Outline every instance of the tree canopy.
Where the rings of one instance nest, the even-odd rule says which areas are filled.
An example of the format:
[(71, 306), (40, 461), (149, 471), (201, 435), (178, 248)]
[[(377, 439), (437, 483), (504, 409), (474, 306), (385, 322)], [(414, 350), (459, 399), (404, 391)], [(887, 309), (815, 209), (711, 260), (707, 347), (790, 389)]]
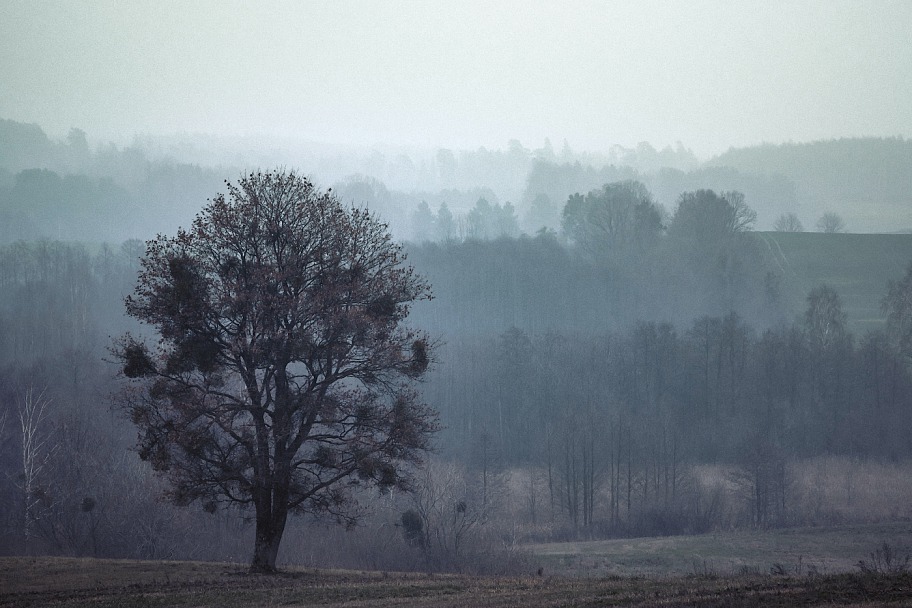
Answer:
[(691, 239), (700, 242), (725, 242), (733, 236), (750, 230), (756, 219), (756, 212), (745, 203), (743, 194), (737, 191), (725, 192), (718, 194), (711, 190), (698, 190), (693, 192), (684, 192), (679, 198), (677, 207), (669, 229), (672, 235)]
[(172, 499), (180, 505), (198, 501), (209, 511), (226, 502), (256, 510), (256, 534), (252, 570), (272, 572), (289, 513), (328, 513), (348, 522), (354, 518), (352, 488), (366, 481), (388, 487), (408, 484), (407, 464), (418, 461), (436, 427), (436, 414), (421, 402), (412, 382), (423, 375), (433, 356), (427, 335), (404, 326), (411, 302), (431, 298), (428, 283), (403, 263), (405, 257), (384, 226), (368, 210), (344, 208), (334, 194), (317, 191), (309, 181), (291, 172), (249, 174), (210, 202), (187, 229), (148, 242), (135, 292), (125, 300), (128, 314), (153, 327), (161, 339), (154, 349), (128, 334), (114, 346), (126, 376), (136, 380), (124, 403), (139, 431), (139, 454), (170, 480)]
[(628, 180), (607, 184), (599, 189), (593, 190), (584, 197), (578, 194), (571, 195), (564, 209), (562, 220), (564, 230), (571, 240), (596, 259), (642, 251), (655, 243), (662, 231), (661, 211), (644, 185), (636, 181)]

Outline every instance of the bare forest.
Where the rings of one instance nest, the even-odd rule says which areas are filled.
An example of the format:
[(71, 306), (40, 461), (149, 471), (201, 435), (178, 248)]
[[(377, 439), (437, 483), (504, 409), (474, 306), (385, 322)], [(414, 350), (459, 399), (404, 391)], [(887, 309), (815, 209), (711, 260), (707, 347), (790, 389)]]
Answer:
[(5, 554), (251, 562), (262, 573), (289, 566), (533, 574), (550, 543), (905, 522), (912, 514), (912, 287), (911, 142), (872, 138), (734, 149), (702, 163), (687, 148), (619, 147), (600, 155), (511, 143), (504, 149), (403, 154), (341, 150), (332, 159), (308, 149), (294, 150), (298, 170), (257, 168), (257, 159), (226, 153), (232, 142), (199, 141), (193, 148), (163, 139), (91, 146), (82, 130), (54, 140), (35, 125), (1, 120), (0, 145), (0, 546)]

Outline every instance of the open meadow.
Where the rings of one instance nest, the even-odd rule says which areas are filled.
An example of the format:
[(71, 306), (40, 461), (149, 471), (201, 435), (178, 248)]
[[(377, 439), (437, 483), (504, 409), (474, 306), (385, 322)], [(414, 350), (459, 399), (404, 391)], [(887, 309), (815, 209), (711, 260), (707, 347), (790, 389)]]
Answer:
[(542, 576), (488, 577), (290, 569), (276, 576), (251, 575), (240, 565), (192, 562), (124, 561), (66, 558), (1, 558), (0, 563), (0, 606), (13, 608), (150, 607), (349, 606), (407, 606), (412, 607), (691, 606), (695, 607), (748, 606), (905, 606), (912, 600), (912, 576), (906, 573), (883, 575), (858, 573), (808, 576), (757, 574), (733, 576), (706, 575), (668, 578), (620, 577), (586, 578)]
[(548, 572), (560, 575), (597, 577), (614, 576), (634, 577), (731, 576), (750, 574), (776, 573), (797, 576), (810, 576), (857, 572), (859, 561), (871, 561), (871, 555), (885, 544), (904, 559), (912, 545), (912, 524), (903, 522), (829, 527), (815, 527), (719, 532), (699, 535), (557, 543), (532, 545), (527, 548)]
[(758, 237), (772, 254), (782, 274), (784, 291), (793, 310), (804, 310), (807, 292), (821, 284), (827, 284), (839, 293), (852, 330), (860, 336), (866, 331), (881, 328), (885, 317), (880, 305), (889, 280), (900, 280), (912, 257), (912, 234), (832, 234), (814, 233), (756, 232)]
[[(465, 607), (529, 606), (908, 606), (912, 601), (912, 576), (908, 571), (908, 548), (912, 542), (912, 524), (898, 523), (819, 529), (814, 528), (643, 539), (529, 545), (530, 562), (542, 569), (511, 577), (315, 569), (290, 566), (275, 576), (249, 574), (246, 565), (208, 562), (113, 560), (43, 557), (0, 557), (0, 607), (19, 608), (133, 607), (364, 606)], [(893, 555), (882, 552), (885, 543)]]

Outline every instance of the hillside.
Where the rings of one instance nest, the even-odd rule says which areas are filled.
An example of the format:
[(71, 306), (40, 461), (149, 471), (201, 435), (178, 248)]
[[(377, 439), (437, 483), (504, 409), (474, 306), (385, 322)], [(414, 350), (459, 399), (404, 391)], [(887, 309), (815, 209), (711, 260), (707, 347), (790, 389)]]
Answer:
[(830, 285), (839, 293), (852, 330), (859, 336), (867, 330), (881, 328), (884, 318), (880, 306), (888, 281), (900, 279), (912, 259), (912, 234), (837, 234), (756, 232), (782, 269), (784, 278), (783, 290), (791, 310), (798, 314), (805, 308), (804, 298), (810, 290), (823, 283)]
[(660, 203), (672, 214), (681, 193), (702, 189), (721, 191), (737, 190), (744, 193), (746, 202), (757, 212), (756, 229), (769, 230), (782, 213), (795, 213), (807, 230), (815, 230), (818, 219), (826, 212), (839, 213), (852, 233), (892, 233), (912, 231), (912, 141), (899, 138), (855, 138), (782, 145), (767, 144), (729, 150), (693, 168), (683, 169), (665, 166), (644, 168), (619, 162), (604, 166), (536, 161), (530, 170), (522, 203), (533, 211), (527, 219), (557, 227), (560, 210), (570, 195), (589, 191), (611, 181), (635, 179), (644, 183)]
[(834, 211), (842, 215), (851, 231), (858, 232), (896, 232), (912, 230), (912, 140), (900, 138), (844, 138), (833, 140), (775, 145), (770, 144), (730, 150), (707, 161), (703, 167), (727, 167), (744, 174), (780, 176), (794, 184), (795, 209), (807, 229), (814, 229), (813, 222), (825, 211)]

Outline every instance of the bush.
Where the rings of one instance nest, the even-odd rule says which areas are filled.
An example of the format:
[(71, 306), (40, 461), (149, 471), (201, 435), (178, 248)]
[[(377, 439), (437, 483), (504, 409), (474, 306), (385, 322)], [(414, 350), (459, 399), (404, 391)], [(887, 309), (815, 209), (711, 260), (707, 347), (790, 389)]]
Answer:
[(880, 547), (870, 553), (870, 560), (860, 560), (856, 565), (862, 573), (867, 574), (884, 575), (906, 573), (909, 569), (910, 555), (907, 551), (902, 554), (885, 542)]

